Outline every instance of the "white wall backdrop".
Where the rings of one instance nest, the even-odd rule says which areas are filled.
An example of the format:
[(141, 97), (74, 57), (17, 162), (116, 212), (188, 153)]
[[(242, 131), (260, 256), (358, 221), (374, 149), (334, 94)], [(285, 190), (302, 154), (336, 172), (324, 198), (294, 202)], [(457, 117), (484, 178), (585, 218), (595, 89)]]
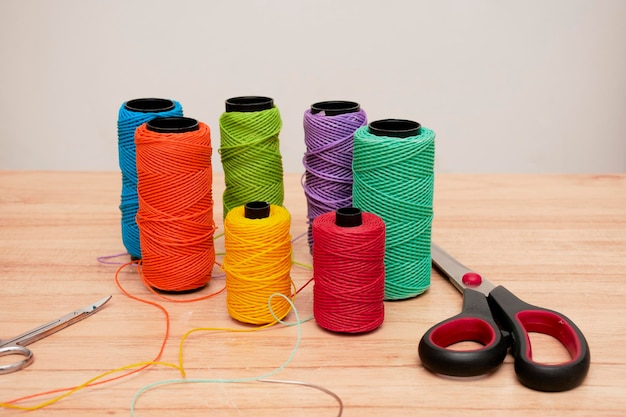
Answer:
[(302, 112), (316, 101), (335, 99), (359, 101), (371, 120), (392, 117), (414, 119), (437, 132), (437, 172), (599, 172), (626, 171), (626, 1), (622, 0), (272, 0), (167, 0), (1, 0), (0, 9), (0, 169), (83, 170), (118, 170), (116, 121), (118, 109), (125, 100), (143, 97), (163, 97), (181, 101), (186, 115), (201, 120), (213, 128), (214, 170), (220, 171), (218, 120), (227, 98), (240, 95), (265, 95), (273, 97), (282, 114), (281, 151), (286, 172), (303, 172), (301, 160), (304, 152)]

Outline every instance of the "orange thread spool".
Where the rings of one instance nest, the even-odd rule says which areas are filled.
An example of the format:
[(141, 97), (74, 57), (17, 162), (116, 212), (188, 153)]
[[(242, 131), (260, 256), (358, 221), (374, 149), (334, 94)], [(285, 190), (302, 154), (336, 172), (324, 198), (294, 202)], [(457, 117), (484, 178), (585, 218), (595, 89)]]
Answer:
[(189, 292), (204, 287), (210, 280), (215, 258), (213, 238), (215, 227), (213, 216), (212, 177), (211, 157), (212, 153), (210, 130), (206, 124), (187, 117), (157, 118), (138, 127), (135, 134), (139, 208), (137, 214), (137, 222), (140, 234), (140, 245), (142, 250), (141, 277), (145, 284), (159, 290), (170, 292)]

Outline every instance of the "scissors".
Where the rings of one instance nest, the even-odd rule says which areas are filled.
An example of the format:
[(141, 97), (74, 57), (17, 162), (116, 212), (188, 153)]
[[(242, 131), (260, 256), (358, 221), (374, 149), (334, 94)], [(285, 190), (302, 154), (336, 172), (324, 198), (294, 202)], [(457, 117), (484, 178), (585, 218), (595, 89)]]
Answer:
[(0, 340), (0, 356), (15, 355), (22, 355), (26, 359), (10, 364), (0, 366), (0, 374), (7, 374), (24, 368), (28, 366), (33, 362), (34, 358), (32, 351), (24, 346), (37, 341), (67, 327), (92, 315), (99, 310), (110, 300), (112, 296), (107, 296), (93, 303), (69, 313), (57, 319), (26, 332), (16, 337), (9, 340)]
[[(586, 376), (590, 365), (590, 353), (586, 339), (577, 326), (567, 317), (557, 312), (528, 304), (518, 298), (502, 286), (496, 286), (477, 273), (464, 266), (438, 246), (432, 242), (431, 247), (432, 261), (435, 267), (440, 270), (463, 295), (463, 305), (461, 313), (437, 324), (429, 329), (420, 340), (418, 351), (423, 365), (432, 372), (449, 376), (468, 377), (486, 374), (495, 370), (503, 361), (510, 346), (514, 361), (514, 368), (520, 382), (531, 389), (549, 392), (565, 391), (579, 386)], [(533, 360), (529, 332), (545, 334), (554, 337), (566, 348), (571, 358), (567, 361), (556, 364), (547, 364)], [(450, 346), (463, 341), (472, 341), (483, 345), (477, 349), (465, 350), (452, 350)]]

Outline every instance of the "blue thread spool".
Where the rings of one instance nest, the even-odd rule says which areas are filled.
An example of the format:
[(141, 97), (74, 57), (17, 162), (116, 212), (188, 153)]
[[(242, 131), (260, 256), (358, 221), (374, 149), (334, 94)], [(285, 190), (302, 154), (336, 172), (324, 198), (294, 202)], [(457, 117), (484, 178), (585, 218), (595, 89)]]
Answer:
[(121, 221), (122, 236), (123, 244), (133, 260), (141, 259), (141, 251), (139, 239), (139, 231), (135, 219), (138, 207), (136, 159), (136, 152), (134, 140), (135, 129), (140, 125), (158, 117), (183, 116), (181, 104), (173, 100), (158, 98), (140, 98), (127, 101), (120, 108), (118, 118), (118, 141), (119, 163), (122, 174), (122, 181), (121, 200), (119, 208), (122, 216)]

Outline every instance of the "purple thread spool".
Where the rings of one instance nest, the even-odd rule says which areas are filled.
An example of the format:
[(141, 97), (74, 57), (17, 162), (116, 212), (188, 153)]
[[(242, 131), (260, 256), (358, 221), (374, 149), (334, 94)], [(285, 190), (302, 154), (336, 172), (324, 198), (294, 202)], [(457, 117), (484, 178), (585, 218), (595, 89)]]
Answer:
[(312, 222), (319, 215), (352, 205), (352, 184), (353, 180), (352, 167), (354, 132), (359, 128), (367, 124), (367, 116), (358, 103), (349, 101), (324, 101), (313, 104), (304, 114), (304, 124), (306, 150), (303, 160), (303, 164), (306, 170), (303, 186), (307, 200), (308, 234), (309, 249), (312, 251), (313, 240), (312, 235)]

